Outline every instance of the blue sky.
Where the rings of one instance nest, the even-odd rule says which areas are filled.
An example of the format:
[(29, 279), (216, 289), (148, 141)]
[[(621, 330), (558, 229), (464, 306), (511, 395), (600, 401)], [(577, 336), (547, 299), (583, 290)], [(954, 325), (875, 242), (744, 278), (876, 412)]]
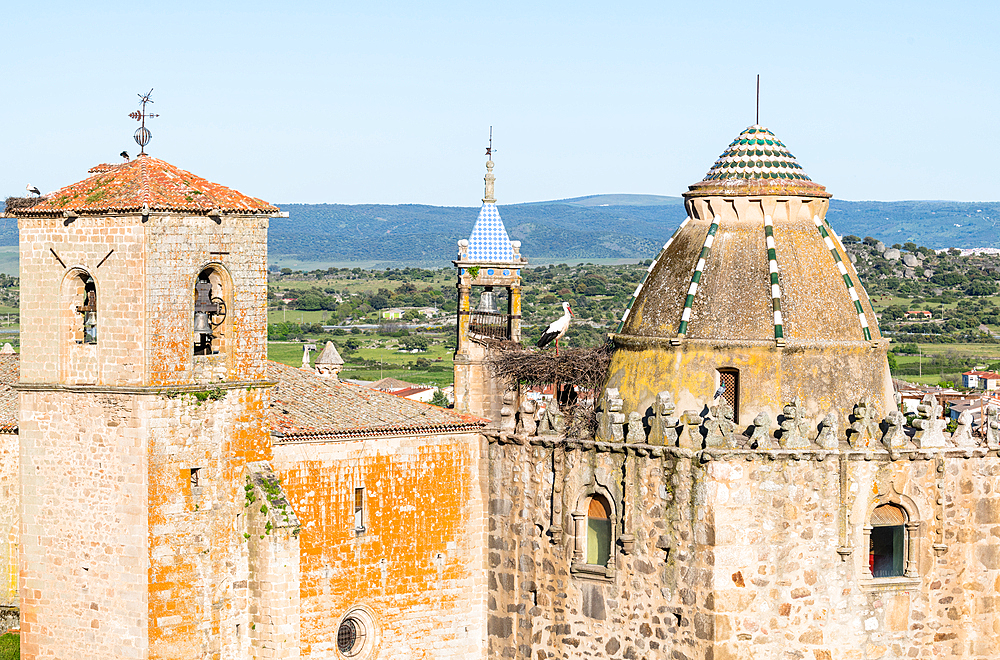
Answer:
[(5, 7), (4, 54), (7, 93), (0, 107), (4, 157), (0, 161), (0, 194), (18, 194), (29, 182), (48, 192), (81, 179), (98, 162), (116, 162), (120, 150), (139, 151), (132, 139), (137, 94), (154, 87), (151, 154), (205, 177), (275, 203), (414, 203), (475, 206), (482, 196), (483, 154), (493, 124), (498, 201), (510, 203), (605, 193), (679, 194), (702, 177), (732, 138), (754, 121), (754, 75), (762, 74), (761, 121), (787, 145), (809, 175), (842, 200), (942, 199), (980, 201), (1000, 200), (995, 154), (999, 150), (997, 2), (726, 2), (574, 3), (498, 2), (241, 3), (230, 6), (207, 2), (41, 2)]

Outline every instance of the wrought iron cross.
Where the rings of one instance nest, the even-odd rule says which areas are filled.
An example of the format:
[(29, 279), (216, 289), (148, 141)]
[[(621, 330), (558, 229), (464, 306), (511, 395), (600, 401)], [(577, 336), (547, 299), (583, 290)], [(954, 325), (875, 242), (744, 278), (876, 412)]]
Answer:
[(127, 116), (141, 122), (141, 127), (134, 133), (134, 138), (141, 149), (141, 154), (144, 154), (144, 148), (152, 138), (151, 132), (145, 126), (145, 118), (157, 118), (159, 114), (149, 113), (146, 112), (146, 103), (153, 103), (150, 97), (153, 90), (151, 89), (147, 94), (138, 94), (140, 99), (141, 109), (133, 112)]
[(490, 130), (489, 145), (486, 150), (486, 154), (489, 158), (491, 161), (491, 157), (493, 152), (492, 143), (492, 127), (491, 125)]

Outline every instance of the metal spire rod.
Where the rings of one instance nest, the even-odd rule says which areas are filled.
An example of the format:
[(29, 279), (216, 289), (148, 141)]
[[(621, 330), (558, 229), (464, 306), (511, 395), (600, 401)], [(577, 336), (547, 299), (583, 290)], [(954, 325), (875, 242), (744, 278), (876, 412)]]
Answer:
[(756, 103), (756, 117), (755, 124), (759, 126), (759, 112), (760, 90), (760, 74), (757, 74), (757, 80)]

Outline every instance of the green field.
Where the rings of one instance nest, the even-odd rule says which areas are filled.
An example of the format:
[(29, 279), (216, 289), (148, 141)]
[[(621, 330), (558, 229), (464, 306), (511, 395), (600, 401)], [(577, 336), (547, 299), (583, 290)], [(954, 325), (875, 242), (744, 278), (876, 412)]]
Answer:
[(330, 311), (322, 311), (280, 310), (270, 309), (268, 312), (268, 323), (280, 323), (285, 322), (302, 324), (304, 323), (311, 324), (315, 323), (322, 324), (329, 324)]
[(19, 635), (8, 633), (0, 636), (0, 660), (18, 660), (20, 656), (20, 649), (19, 644), (20, 640)]
[[(384, 377), (391, 377), (418, 384), (430, 384), (443, 387), (453, 383), (452, 349), (444, 345), (440, 338), (435, 338), (427, 350), (419, 353), (400, 353), (397, 339), (364, 334), (361, 338), (363, 347), (351, 354), (343, 350), (341, 341), (335, 342), (345, 361), (340, 377), (361, 380), (377, 380)], [(268, 358), (277, 362), (297, 367), (302, 365), (303, 342), (268, 342)], [(419, 366), (415, 363), (421, 358), (428, 361), (429, 365)], [(315, 364), (317, 353), (311, 353), (310, 364)], [(369, 366), (360, 365), (359, 360), (369, 360)], [(316, 341), (318, 348), (322, 349), (324, 341)], [(373, 368), (371, 362), (378, 363)]]

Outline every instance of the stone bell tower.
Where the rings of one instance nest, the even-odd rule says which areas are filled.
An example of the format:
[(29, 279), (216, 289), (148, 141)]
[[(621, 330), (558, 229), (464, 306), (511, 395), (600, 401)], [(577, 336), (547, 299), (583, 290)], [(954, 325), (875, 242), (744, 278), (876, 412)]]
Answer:
[(458, 276), (457, 346), (454, 356), (455, 382), (455, 410), (499, 421), (505, 385), (492, 376), (486, 363), (491, 344), (500, 341), (520, 342), (521, 300), (521, 268), (527, 265), (527, 258), (520, 256), (520, 241), (511, 241), (497, 209), (494, 193), (494, 164), (491, 158), (486, 164), (485, 193), (481, 209), (470, 238), (458, 242), (458, 258), (454, 262)]
[(266, 416), (266, 247), (268, 221), (279, 209), (144, 154), (128, 163), (93, 167), (90, 178), (62, 189), (31, 208), (19, 210), (22, 340), (20, 394), (21, 551), (20, 574), (22, 658), (233, 658), (245, 655), (264, 631), (247, 620), (248, 568), (243, 489), (246, 464), (271, 458)]

